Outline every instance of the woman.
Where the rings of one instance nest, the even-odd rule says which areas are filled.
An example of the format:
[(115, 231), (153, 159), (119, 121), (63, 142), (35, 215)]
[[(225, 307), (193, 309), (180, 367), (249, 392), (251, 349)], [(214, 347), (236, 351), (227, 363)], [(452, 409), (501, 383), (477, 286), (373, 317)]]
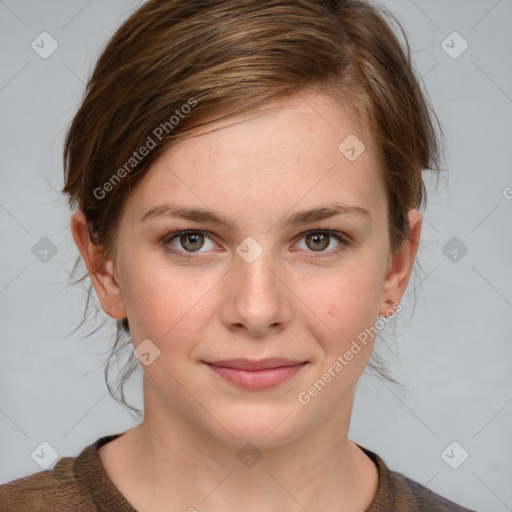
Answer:
[(368, 364), (385, 375), (378, 363), (369, 363), (377, 330), (398, 311), (411, 274), (421, 234), (420, 208), (426, 199), (421, 171), (439, 168), (438, 142), (427, 105), (406, 55), (382, 14), (365, 1), (276, 0), (271, 2), (223, 0), (189, 2), (149, 0), (120, 27), (99, 58), (85, 98), (68, 131), (64, 153), (66, 166), (64, 191), (76, 210), (72, 217), (72, 233), (104, 312), (118, 321), (118, 338), (127, 333), (144, 372), (144, 420), (129, 431), (99, 439), (75, 458), (65, 457), (51, 469), (0, 486), (0, 510), (230, 511), (236, 509), (306, 511), (468, 511), (387, 467), (378, 455), (348, 439), (355, 385)]

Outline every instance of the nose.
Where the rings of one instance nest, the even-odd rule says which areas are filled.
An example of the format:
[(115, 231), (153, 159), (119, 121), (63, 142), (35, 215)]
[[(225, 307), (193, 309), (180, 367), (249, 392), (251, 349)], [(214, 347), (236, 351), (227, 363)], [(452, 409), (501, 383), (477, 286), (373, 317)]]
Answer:
[(276, 263), (271, 252), (264, 250), (254, 261), (246, 260), (236, 255), (234, 259), (233, 267), (226, 278), (228, 283), (225, 290), (223, 304), (221, 312), (223, 324), (230, 330), (245, 330), (253, 337), (260, 338), (270, 334), (275, 334), (288, 326), (292, 317), (291, 298), (292, 292), (286, 284), (286, 277), (284, 267)]

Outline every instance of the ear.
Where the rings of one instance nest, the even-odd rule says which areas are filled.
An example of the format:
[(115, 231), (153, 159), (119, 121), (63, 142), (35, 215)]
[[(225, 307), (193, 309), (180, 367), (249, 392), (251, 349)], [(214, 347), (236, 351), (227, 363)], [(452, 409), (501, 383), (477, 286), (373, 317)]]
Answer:
[[(409, 239), (405, 239), (399, 250), (390, 255), (385, 279), (383, 283), (380, 311), (389, 312), (391, 303), (398, 305), (407, 287), (419, 245), (422, 223), (422, 217), (418, 210), (413, 209), (408, 212), (409, 232)], [(384, 312), (380, 315), (386, 316)]]
[(121, 319), (126, 317), (126, 311), (123, 300), (120, 287), (115, 275), (115, 268), (114, 263), (109, 259), (101, 264), (101, 259), (103, 247), (92, 242), (90, 238), (90, 234), (85, 216), (81, 210), (78, 210), (72, 214), (71, 225), (71, 229), (73, 237), (85, 263), (102, 308), (108, 315), (115, 319)]

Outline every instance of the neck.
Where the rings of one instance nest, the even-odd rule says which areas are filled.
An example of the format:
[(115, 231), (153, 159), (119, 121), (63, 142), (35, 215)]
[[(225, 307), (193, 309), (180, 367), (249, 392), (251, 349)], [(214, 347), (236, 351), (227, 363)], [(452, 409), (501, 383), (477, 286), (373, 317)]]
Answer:
[[(240, 503), (246, 511), (305, 510), (365, 511), (376, 494), (378, 483), (377, 469), (374, 464), (348, 437), (353, 398), (353, 392), (328, 419), (292, 439), (279, 439), (279, 427), (257, 439), (249, 440), (235, 437), (221, 442), (200, 426), (184, 421), (182, 415), (170, 413), (163, 417), (152, 412), (166, 410), (156, 398), (158, 394), (149, 393), (145, 401), (145, 417), (143, 421), (106, 447), (118, 441), (115, 467), (110, 466), (112, 480), (122, 493), (139, 512), (177, 509), (196, 511), (209, 510), (227, 512), (240, 509)], [(108, 461), (104, 460), (106, 468), (108, 474)]]

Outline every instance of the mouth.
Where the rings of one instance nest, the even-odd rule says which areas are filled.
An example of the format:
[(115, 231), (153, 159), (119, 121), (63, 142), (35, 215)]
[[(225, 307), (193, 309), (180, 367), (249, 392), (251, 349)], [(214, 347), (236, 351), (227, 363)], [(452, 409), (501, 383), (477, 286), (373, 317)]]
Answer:
[(222, 378), (229, 383), (242, 388), (258, 390), (261, 389), (268, 389), (277, 386), (291, 378), (300, 372), (308, 363), (308, 361), (295, 360), (280, 358), (268, 358), (270, 359), (259, 360), (235, 359), (218, 361), (210, 363), (204, 362), (214, 373)]

